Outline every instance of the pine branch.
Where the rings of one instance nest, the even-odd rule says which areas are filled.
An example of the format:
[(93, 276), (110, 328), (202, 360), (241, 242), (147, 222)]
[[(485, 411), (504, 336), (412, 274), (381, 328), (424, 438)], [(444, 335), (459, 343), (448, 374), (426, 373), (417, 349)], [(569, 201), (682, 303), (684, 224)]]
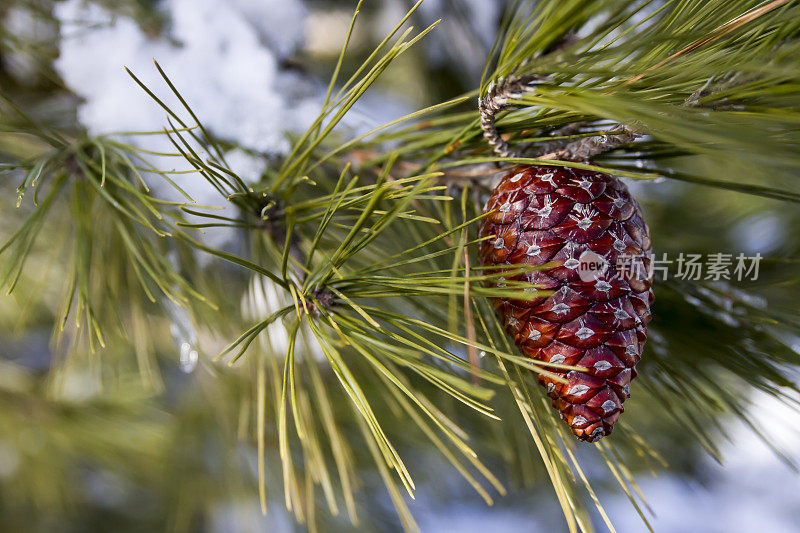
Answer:
[[(164, 133), (176, 151), (236, 211), (222, 213), (204, 205), (165, 203), (148, 193), (147, 179), (171, 179), (172, 173), (148, 167), (147, 154), (111, 138), (85, 139), (55, 128), (44, 128), (25, 110), (3, 114), (3, 128), (13, 133), (14, 142), (2, 144), (4, 174), (21, 178), (20, 198), (33, 196), (33, 209), (22, 203), (20, 229), (2, 249), (7, 285), (18, 291), (35, 276), (29, 272), (53, 241), (64, 241), (73, 270), (65, 275), (68, 297), (60, 320), (80, 314), (94, 344), (135, 322), (139, 342), (166, 299), (188, 305), (201, 343), (236, 368), (205, 377), (231, 384), (227, 393), (219, 384), (192, 417), (208, 417), (215, 434), (222, 420), (238, 416), (240, 436), (253, 435), (263, 510), (274, 496), (267, 487), (283, 485), (282, 500), (299, 521), (313, 528), (320, 501), (335, 516), (342, 501), (351, 521), (366, 520), (355, 503), (362, 470), (379, 473), (406, 528), (416, 527), (400, 487), (413, 495), (416, 478), (405, 444), (423, 442), (442, 456), (489, 503), (505, 486), (478, 458), (502, 456), (526, 481), (549, 479), (570, 531), (592, 530), (590, 505), (613, 527), (586, 472), (585, 458), (532, 381), (538, 375), (581, 368), (532, 361), (516, 355), (486, 298), (535, 298), (544, 294), (519, 281), (496, 287), (500, 275), (480, 268), (468, 254), (482, 241), (473, 234), (498, 165), (533, 164), (565, 165), (649, 180), (662, 177), (711, 187), (715, 198), (728, 190), (764, 198), (798, 202), (797, 67), (797, 6), (788, 2), (668, 2), (654, 9), (647, 1), (590, 2), (554, 0), (518, 3), (507, 14), (481, 89), (422, 109), (360, 135), (344, 133), (341, 121), (385, 70), (435, 27), (416, 34), (403, 28), (417, 4), (340, 86), (359, 9), (354, 14), (317, 119), (294, 143), (290, 153), (255, 184), (234, 173), (226, 162), (225, 144), (205, 126), (158, 63), (155, 67), (181, 107), (169, 108), (152, 89), (131, 76), (168, 115)], [(675, 426), (719, 457), (717, 442), (732, 417), (758, 428), (746, 411), (748, 391), (759, 390), (781, 398), (797, 385), (788, 375), (797, 359), (785, 339), (800, 329), (794, 309), (761, 308), (732, 287), (691, 283), (664, 285), (641, 380), (651, 401), (640, 404), (649, 417), (631, 416), (613, 442), (595, 452), (646, 523), (649, 513), (634, 482), (635, 465), (663, 462), (664, 445), (644, 437)], [(224, 227), (238, 238), (236, 245), (221, 250), (203, 241), (203, 228)], [(222, 259), (189, 275), (193, 259), (188, 249)], [(217, 300), (222, 309), (192, 307), (191, 300)], [(785, 286), (795, 277), (788, 266), (778, 277)], [(241, 406), (238, 415), (224, 414), (234, 402)], [(481, 95), (481, 116), (469, 104)], [(193, 494), (189, 508), (206, 503)], [(173, 262), (169, 250), (189, 256)]]
[[(3, 287), (10, 293), (15, 290), (32, 255), (48, 255), (37, 245), (44, 231), (60, 235), (59, 240), (73, 243), (66, 263), (72, 265), (65, 287), (64, 302), (56, 323), (56, 336), (61, 339), (71, 316), (78, 334), (86, 335), (91, 352), (106, 345), (104, 330), (124, 337), (124, 327), (119, 327), (118, 312), (109, 312), (106, 295), (111, 291), (131, 306), (130, 311), (135, 320), (142, 320), (143, 298), (155, 303), (162, 297), (181, 305), (188, 305), (191, 298), (201, 302), (206, 299), (192, 288), (160, 251), (160, 243), (170, 234), (164, 221), (175, 205), (152, 198), (141, 174), (145, 170), (134, 163), (140, 156), (134, 148), (106, 138), (70, 140), (53, 130), (40, 125), (17, 108), (17, 113), (27, 123), (24, 130), (12, 129), (15, 134), (26, 133), (35, 135), (51, 148), (34, 159), (20, 160), (2, 173), (10, 177), (12, 172), (25, 171), (24, 177), (17, 189), (17, 207), (21, 209), (25, 196), (32, 196), (33, 205), (20, 227), (0, 248), (0, 254), (5, 256), (1, 279)], [(80, 335), (70, 335), (74, 347)], [(45, 262), (60, 260), (51, 255)]]

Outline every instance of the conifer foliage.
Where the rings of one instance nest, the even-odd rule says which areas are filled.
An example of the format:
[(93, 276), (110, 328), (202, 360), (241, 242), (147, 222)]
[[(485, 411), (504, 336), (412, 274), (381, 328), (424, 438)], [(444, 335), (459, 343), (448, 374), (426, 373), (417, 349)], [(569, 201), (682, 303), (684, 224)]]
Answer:
[[(37, 371), (4, 359), (0, 371), (0, 429), (32, 424), (46, 438), (49, 464), (20, 458), (26, 477), (13, 491), (32, 508), (83, 505), (68, 483), (77, 449), (94, 463), (116, 468), (111, 448), (127, 459), (123, 473), (150, 489), (176, 528), (188, 530), (233, 495), (257, 496), (264, 513), (277, 502), (311, 530), (333, 524), (369, 524), (380, 505), (368, 504), (376, 479), (384, 487), (405, 530), (418, 529), (409, 505), (426, 473), (419, 456), (433, 453), (489, 503), (522, 484), (548, 488), (570, 532), (613, 526), (592, 483), (614, 481), (649, 528), (649, 512), (634, 477), (646, 469), (667, 468), (675, 449), (699, 445), (715, 457), (733, 418), (761, 432), (747, 409), (754, 392), (789, 400), (797, 390), (797, 276), (800, 187), (800, 5), (792, 0), (707, 2), (703, 0), (522, 0), (508, 1), (482, 76), (467, 91), (364, 132), (351, 132), (343, 121), (374, 83), (420, 47), (439, 25), (419, 26), (421, 0), (367, 53), (352, 55), (352, 39), (367, 6), (357, 2), (315, 120), (258, 176), (240, 174), (229, 161), (239, 146), (206, 126), (168, 70), (155, 62), (158, 84), (131, 70), (131, 79), (165, 115), (162, 131), (89, 136), (71, 113), (56, 116), (53, 103), (12, 82), (0, 84), (0, 269), (2, 338), (47, 324), (54, 332), (47, 364)], [(781, 215), (788, 238), (764, 263), (757, 284), (724, 277), (652, 276), (653, 258), (690, 251), (721, 252), (720, 228), (701, 227), (709, 211), (728, 223), (755, 210)], [(587, 250), (614, 264), (621, 255), (642, 256), (645, 277), (581, 279), (575, 266)], [(217, 196), (201, 202), (177, 184), (189, 173)], [(73, 107), (77, 102), (45, 65), (44, 85)], [(137, 137), (161, 136), (169, 141), (169, 154), (141, 149)], [(190, 389), (172, 375), (179, 349), (185, 371), (199, 364)], [(36, 15), (53, 24), (49, 2), (37, 2)], [(223, 245), (208, 236), (218, 230), (231, 238)], [(0, 497), (0, 516), (17, 517)], [(54, 52), (43, 46), (40, 59), (47, 64)], [(627, 187), (644, 193), (636, 204)]]

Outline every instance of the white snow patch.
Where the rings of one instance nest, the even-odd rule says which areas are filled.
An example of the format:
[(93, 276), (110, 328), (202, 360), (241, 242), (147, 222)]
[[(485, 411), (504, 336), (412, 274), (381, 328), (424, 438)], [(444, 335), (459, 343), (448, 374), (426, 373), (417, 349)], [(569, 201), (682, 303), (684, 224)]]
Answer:
[[(93, 135), (133, 131), (158, 131), (166, 125), (166, 113), (137, 86), (124, 70), (125, 65), (173, 109), (182, 109), (161, 78), (151, 61), (157, 60), (206, 126), (217, 135), (258, 152), (285, 153), (289, 147), (285, 132), (304, 130), (317, 114), (316, 90), (293, 74), (281, 70), (276, 54), (263, 43), (273, 43), (285, 54), (302, 39), (302, 4), (295, 0), (264, 0), (259, 2), (210, 0), (166, 0), (161, 4), (170, 21), (164, 37), (154, 38), (144, 34), (134, 20), (114, 15), (97, 5), (74, 0), (56, 4), (55, 14), (61, 22), (61, 53), (55, 65), (68, 87), (84, 99), (79, 109), (78, 119)], [(199, 175), (187, 174), (175, 179), (201, 204), (219, 198)], [(137, 136), (136, 143), (150, 150), (175, 152), (165, 136)], [(178, 158), (153, 159), (158, 168), (187, 169), (186, 164)], [(163, 184), (154, 183), (157, 193), (177, 200), (176, 194)]]
[[(242, 312), (244, 317), (252, 321), (259, 321), (264, 319), (282, 308), (293, 305), (293, 300), (287, 291), (277, 285), (266, 277), (255, 275), (251, 279), (247, 294), (242, 302)], [(280, 319), (269, 324), (259, 338), (260, 345), (270, 350), (271, 355), (284, 359), (288, 352), (290, 342), (286, 327)], [(298, 331), (297, 348), (298, 352), (317, 361), (325, 361), (325, 356), (318, 342), (305, 321)]]

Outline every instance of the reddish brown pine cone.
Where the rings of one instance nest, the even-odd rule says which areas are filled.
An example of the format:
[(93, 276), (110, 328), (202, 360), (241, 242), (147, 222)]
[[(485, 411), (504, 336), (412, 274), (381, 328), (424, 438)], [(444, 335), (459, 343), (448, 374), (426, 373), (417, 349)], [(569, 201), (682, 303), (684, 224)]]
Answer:
[(635, 366), (641, 357), (653, 299), (650, 263), (651, 243), (639, 206), (619, 179), (602, 173), (565, 167), (526, 166), (518, 168), (500, 181), (485, 207), (480, 237), (491, 237), (481, 242), (480, 258), (484, 266), (497, 266), (510, 271), (522, 264), (547, 265), (542, 269), (498, 279), (496, 286), (505, 286), (507, 280), (521, 280), (552, 294), (531, 300), (496, 299), (494, 303), (507, 332), (526, 356), (541, 361), (584, 367), (586, 371), (553, 372), (566, 380), (566, 384), (540, 374), (539, 381), (546, 388), (554, 406), (579, 439), (591, 442), (610, 434), (623, 409), (623, 403), (630, 395), (630, 382), (637, 375)]

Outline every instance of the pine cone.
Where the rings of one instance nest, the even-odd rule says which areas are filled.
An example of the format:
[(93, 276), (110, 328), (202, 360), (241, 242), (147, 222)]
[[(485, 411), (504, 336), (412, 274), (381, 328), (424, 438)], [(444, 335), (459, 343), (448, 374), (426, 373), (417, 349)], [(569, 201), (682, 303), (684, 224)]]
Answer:
[(531, 300), (495, 299), (494, 304), (507, 332), (526, 356), (536, 360), (582, 367), (587, 371), (553, 372), (567, 380), (566, 384), (540, 374), (539, 381), (546, 388), (554, 406), (579, 439), (591, 442), (610, 434), (623, 409), (623, 403), (630, 395), (630, 381), (637, 376), (635, 365), (641, 358), (653, 297), (650, 264), (651, 242), (639, 206), (619, 179), (602, 173), (564, 167), (524, 166), (502, 178), (485, 206), (480, 237), (491, 237), (481, 242), (480, 258), (483, 265), (518, 271), (521, 264), (536, 265), (544, 268), (498, 280), (495, 286), (502, 287), (511, 279), (530, 283), (548, 294)]

